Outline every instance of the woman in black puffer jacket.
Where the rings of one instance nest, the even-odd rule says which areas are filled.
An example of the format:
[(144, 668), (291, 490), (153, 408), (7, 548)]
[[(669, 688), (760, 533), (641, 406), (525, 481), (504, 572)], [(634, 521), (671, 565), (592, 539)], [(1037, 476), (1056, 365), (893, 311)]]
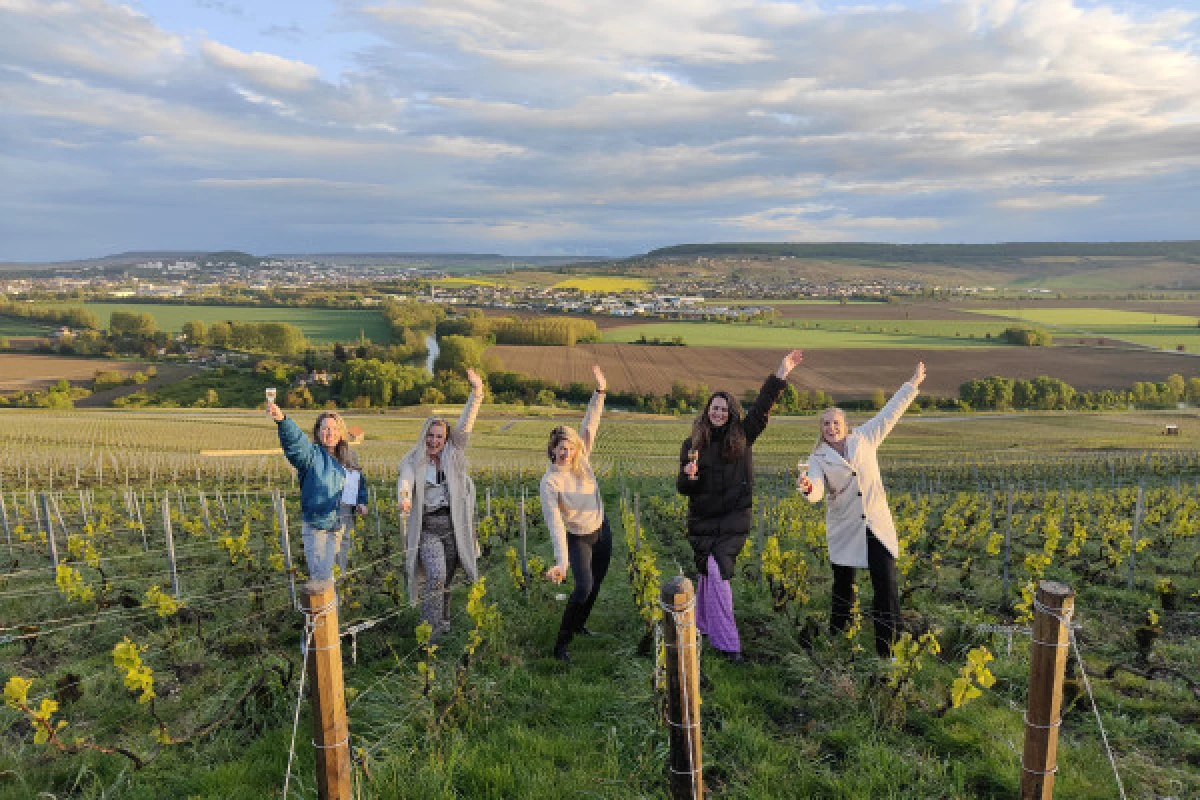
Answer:
[(767, 378), (750, 410), (743, 416), (740, 404), (726, 392), (715, 392), (693, 424), (692, 435), (682, 443), (676, 489), (689, 499), (687, 530), (697, 569), (696, 620), (698, 630), (709, 637), (710, 643), (732, 661), (741, 662), (741, 646), (734, 616), (729, 581), (733, 576), (736, 556), (742, 549), (751, 526), (754, 487), (752, 445), (767, 425), (770, 412), (785, 388), (788, 375), (802, 359), (802, 351), (794, 350), (785, 356), (775, 373)]

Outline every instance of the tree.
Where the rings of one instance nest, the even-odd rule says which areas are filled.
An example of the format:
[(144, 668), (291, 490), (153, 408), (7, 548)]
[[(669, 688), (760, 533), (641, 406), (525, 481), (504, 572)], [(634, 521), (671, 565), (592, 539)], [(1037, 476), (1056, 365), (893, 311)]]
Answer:
[(183, 324), (181, 331), (191, 345), (198, 346), (206, 344), (207, 327), (202, 320), (191, 320)]
[(232, 337), (232, 330), (231, 325), (227, 322), (215, 322), (209, 328), (207, 332), (207, 340), (209, 345), (220, 348), (226, 348), (230, 346), (230, 341)]
[(157, 330), (157, 324), (152, 314), (123, 311), (113, 311), (110, 317), (109, 331), (112, 336), (144, 337), (153, 335)]
[(886, 403), (886, 395), (882, 389), (876, 389), (872, 394), (870, 400), (872, 408), (876, 410), (882, 409)]
[(482, 364), (483, 353), (485, 349), (483, 343), (470, 337), (451, 335), (442, 338), (439, 343), (440, 351), (434, 365), (435, 371), (447, 370), (464, 373), (467, 368), (480, 368)]

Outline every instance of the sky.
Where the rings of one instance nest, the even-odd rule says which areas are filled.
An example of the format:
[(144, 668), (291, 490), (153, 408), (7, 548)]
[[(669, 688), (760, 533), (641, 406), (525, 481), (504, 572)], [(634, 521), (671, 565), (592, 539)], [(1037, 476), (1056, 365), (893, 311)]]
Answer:
[(0, 261), (48, 261), (148, 249), (243, 250), (254, 253), (426, 251), (623, 256), (677, 243), (724, 241), (994, 242), (1200, 239), (1200, 0), (914, 0), (884, 3), (807, 0), (129, 0), (0, 0)]

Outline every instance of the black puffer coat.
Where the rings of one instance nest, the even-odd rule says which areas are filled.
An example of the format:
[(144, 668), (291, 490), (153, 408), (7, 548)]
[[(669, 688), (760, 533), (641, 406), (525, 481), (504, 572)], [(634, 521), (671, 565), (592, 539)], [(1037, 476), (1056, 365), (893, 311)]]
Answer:
[(708, 555), (714, 556), (724, 580), (733, 577), (735, 557), (741, 551), (751, 526), (754, 482), (751, 446), (767, 426), (770, 412), (786, 387), (786, 382), (771, 374), (763, 385), (754, 404), (746, 413), (742, 423), (746, 438), (746, 447), (741, 457), (733, 461), (725, 461), (722, 451), (728, 426), (715, 430), (707, 447), (699, 455), (697, 480), (692, 480), (683, 472), (691, 445), (691, 438), (685, 439), (680, 450), (680, 464), (677, 476), (677, 490), (689, 499), (687, 530), (699, 574), (706, 574)]

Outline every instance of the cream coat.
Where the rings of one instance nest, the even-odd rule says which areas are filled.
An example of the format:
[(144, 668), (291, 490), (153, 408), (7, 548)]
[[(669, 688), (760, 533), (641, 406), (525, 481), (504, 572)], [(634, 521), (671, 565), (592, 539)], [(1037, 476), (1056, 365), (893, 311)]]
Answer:
[(845, 440), (846, 458), (822, 441), (810, 457), (808, 473), (814, 487), (806, 499), (815, 504), (828, 495), (826, 513), (827, 542), (831, 562), (836, 565), (860, 568), (868, 568), (866, 530), (867, 526), (894, 557), (898, 554), (897, 535), (882, 482), (877, 459), (878, 448), (919, 392), (911, 383), (905, 383), (876, 416), (850, 433)]
[[(441, 466), (446, 478), (450, 512), (459, 563), (472, 583), (478, 578), (477, 559), (480, 553), (474, 526), (476, 499), (475, 486), (469, 475), (466, 454), (469, 437), (482, 401), (481, 394), (473, 391), (454, 429), (448, 431), (441, 457)], [(405, 564), (410, 602), (416, 604), (419, 596), (418, 579), (425, 580), (418, 553), (422, 523), (424, 497), (423, 484), (426, 467), (429, 463), (424, 446), (425, 435), (433, 420), (427, 420), (421, 431), (417, 444), (400, 462), (396, 498), (411, 496), (412, 505), (405, 532)]]

